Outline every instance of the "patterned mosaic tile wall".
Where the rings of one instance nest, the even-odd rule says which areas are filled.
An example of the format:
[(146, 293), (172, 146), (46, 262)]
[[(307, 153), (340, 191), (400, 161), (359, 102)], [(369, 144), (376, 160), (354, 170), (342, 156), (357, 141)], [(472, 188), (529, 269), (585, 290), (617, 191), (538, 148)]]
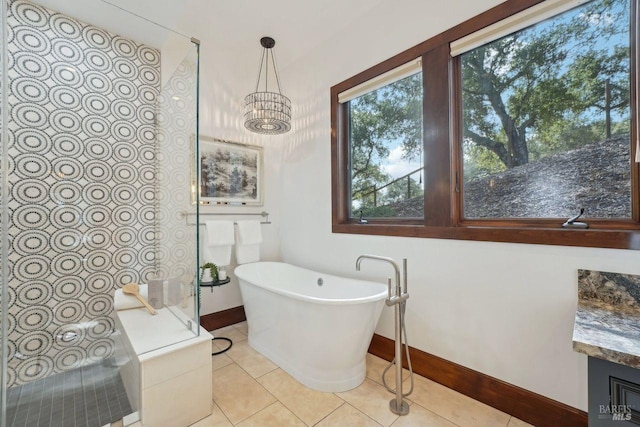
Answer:
[(22, 0), (10, 1), (9, 18), (10, 196), (10, 266), (8, 327), (9, 331), (9, 385), (22, 384), (106, 358), (112, 354), (112, 292), (124, 283), (144, 281), (154, 273), (154, 255), (155, 107), (160, 85), (160, 55), (156, 50)]

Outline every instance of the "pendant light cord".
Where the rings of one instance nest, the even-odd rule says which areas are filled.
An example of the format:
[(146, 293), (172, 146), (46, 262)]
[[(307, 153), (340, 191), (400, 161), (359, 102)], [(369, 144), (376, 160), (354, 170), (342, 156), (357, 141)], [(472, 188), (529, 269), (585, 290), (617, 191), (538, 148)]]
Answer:
[[(265, 70), (265, 92), (269, 92), (268, 87), (268, 72), (269, 56), (271, 53), (271, 59), (276, 80), (279, 94), (282, 94), (281, 87), (277, 70), (277, 64), (275, 56), (275, 53), (272, 48), (263, 48), (261, 56), (259, 70), (257, 79), (255, 92), (259, 92), (259, 87), (263, 66)], [(266, 57), (266, 64), (265, 61), (265, 55)]]
[(275, 56), (275, 52), (272, 52), (272, 59), (274, 67), (274, 70), (278, 88), (279, 93), (282, 94), (278, 75), (277, 70), (277, 65)]
[(260, 79), (263, 65), (264, 61), (265, 51), (266, 53), (266, 48), (263, 48), (263, 49), (260, 62), (258, 77), (257, 79), (255, 92), (258, 92)]

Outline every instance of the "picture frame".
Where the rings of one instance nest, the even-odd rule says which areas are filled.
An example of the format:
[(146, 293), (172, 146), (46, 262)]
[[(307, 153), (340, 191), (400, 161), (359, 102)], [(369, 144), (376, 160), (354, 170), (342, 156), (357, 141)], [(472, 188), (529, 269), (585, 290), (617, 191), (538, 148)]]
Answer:
[(200, 205), (236, 205), (259, 206), (263, 205), (263, 147), (234, 142), (199, 135), (199, 159), (193, 162), (193, 168), (198, 168), (192, 172), (192, 203), (196, 203), (196, 198), (195, 190), (199, 191)]

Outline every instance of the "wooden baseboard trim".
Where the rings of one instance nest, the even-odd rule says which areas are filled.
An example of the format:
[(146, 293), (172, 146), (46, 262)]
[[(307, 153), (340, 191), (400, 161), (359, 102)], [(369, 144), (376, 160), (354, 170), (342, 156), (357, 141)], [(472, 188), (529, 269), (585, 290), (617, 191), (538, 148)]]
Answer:
[[(522, 420), (535, 426), (587, 427), (588, 422), (587, 413), (567, 405), (500, 380), (414, 348), (409, 347), (413, 370), (417, 374), (432, 380)], [(394, 341), (374, 333), (368, 352), (389, 361), (393, 360), (394, 354)]]
[(246, 320), (246, 315), (243, 306), (239, 306), (211, 314), (204, 315), (200, 317), (200, 325), (208, 331), (210, 331), (234, 324), (241, 322)]

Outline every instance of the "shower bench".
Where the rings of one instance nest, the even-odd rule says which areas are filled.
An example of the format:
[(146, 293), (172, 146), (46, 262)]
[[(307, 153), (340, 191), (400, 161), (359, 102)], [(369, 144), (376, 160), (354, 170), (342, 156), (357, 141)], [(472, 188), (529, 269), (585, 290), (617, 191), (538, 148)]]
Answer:
[[(120, 368), (120, 373), (132, 407), (138, 410), (141, 422), (144, 427), (164, 426), (188, 426), (211, 414), (212, 390), (212, 354), (211, 334), (198, 325), (194, 325), (190, 319), (177, 309), (164, 307), (153, 316), (144, 308), (140, 308), (116, 311), (114, 315), (116, 327), (116, 331), (120, 331), (121, 345), (116, 345), (116, 359), (127, 360)], [(198, 327), (200, 335), (195, 334)]]

